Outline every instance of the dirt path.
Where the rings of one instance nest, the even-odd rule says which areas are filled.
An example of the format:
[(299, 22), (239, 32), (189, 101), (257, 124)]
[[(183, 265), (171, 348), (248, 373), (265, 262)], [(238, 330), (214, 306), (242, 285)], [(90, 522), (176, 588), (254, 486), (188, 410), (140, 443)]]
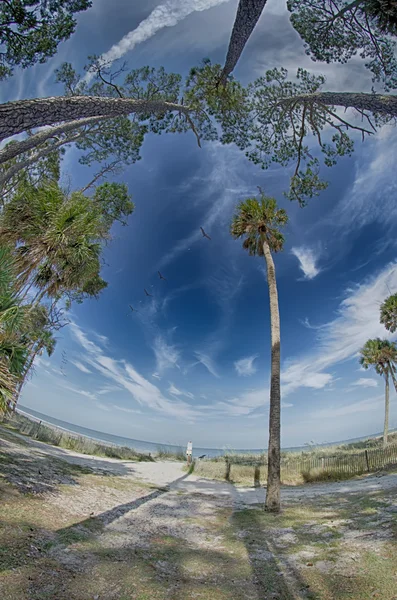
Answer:
[(264, 489), (235, 488), (230, 484), (203, 479), (183, 472), (181, 462), (139, 463), (87, 456), (47, 445), (0, 429), (0, 597), (5, 600), (190, 600), (343, 600), (350, 598), (357, 600), (396, 600), (397, 564), (397, 475), (374, 476), (336, 484), (322, 484), (283, 489), (283, 513), (276, 516), (263, 512)]

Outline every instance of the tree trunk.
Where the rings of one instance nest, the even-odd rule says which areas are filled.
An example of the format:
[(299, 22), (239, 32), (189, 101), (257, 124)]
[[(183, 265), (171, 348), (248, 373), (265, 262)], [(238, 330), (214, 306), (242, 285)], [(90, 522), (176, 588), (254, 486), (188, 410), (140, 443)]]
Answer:
[(0, 175), (0, 188), (1, 188), (20, 171), (25, 169), (32, 165), (40, 159), (50, 154), (62, 146), (66, 144), (74, 142), (83, 137), (83, 132), (81, 132), (76, 134), (45, 147), (44, 149), (38, 152), (24, 161), (18, 162), (7, 170), (4, 174)]
[(18, 383), (14, 397), (13, 412), (15, 412), (16, 406), (18, 401), (27, 377), (33, 365), (35, 359), (38, 353), (41, 349), (39, 345), (33, 353), (26, 367), (23, 375), (21, 379)]
[(118, 98), (87, 96), (66, 97), (62, 96), (29, 100), (13, 101), (0, 105), (0, 140), (4, 139), (16, 134), (39, 127), (56, 123), (73, 121), (90, 117), (97, 117), (104, 116), (109, 118), (134, 113), (163, 113), (175, 111), (188, 115), (190, 111), (190, 107), (163, 101), (151, 101), (126, 98)]
[(267, 488), (265, 509), (274, 512), (279, 512), (280, 508), (280, 464), (281, 406), (280, 377), (280, 325), (278, 297), (275, 268), (270, 249), (266, 241), (263, 244), (264, 256), (266, 261), (270, 306), (271, 338), (271, 374), (270, 397), (269, 426), (268, 465)]
[(280, 100), (280, 104), (285, 105), (293, 104), (301, 102), (308, 105), (315, 104), (321, 104), (329, 106), (342, 106), (346, 108), (354, 108), (375, 113), (397, 117), (397, 95), (385, 95), (364, 93), (346, 92), (318, 92), (311, 94), (306, 94), (298, 95), (286, 98)]
[(32, 135), (21, 141), (7, 144), (5, 148), (0, 151), (0, 164), (2, 164), (17, 156), (30, 150), (42, 144), (49, 139), (82, 127), (86, 125), (94, 124), (102, 120), (104, 120), (108, 117), (88, 117), (90, 118), (72, 121), (68, 123), (64, 123), (55, 127), (51, 127)]
[(385, 376), (385, 416), (384, 423), (383, 444), (383, 448), (387, 447), (388, 439), (389, 417), (389, 375), (388, 371), (386, 371)]
[(225, 85), (227, 78), (233, 71), (261, 15), (267, 0), (240, 0), (230, 40), (225, 64), (221, 75), (220, 84)]

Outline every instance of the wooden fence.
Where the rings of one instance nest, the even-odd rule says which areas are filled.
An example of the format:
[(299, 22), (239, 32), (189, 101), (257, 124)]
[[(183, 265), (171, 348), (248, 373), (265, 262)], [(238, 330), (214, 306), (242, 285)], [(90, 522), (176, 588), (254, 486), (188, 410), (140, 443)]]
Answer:
[[(369, 472), (375, 472), (389, 465), (397, 464), (397, 444), (391, 444), (385, 448), (366, 449), (356, 453), (349, 453), (330, 456), (303, 456), (293, 459), (281, 458), (281, 480), (288, 481), (313, 474), (330, 473), (334, 477), (338, 475), (344, 478)], [(260, 474), (264, 480), (267, 476), (267, 457), (250, 458), (228, 455), (225, 459), (225, 480), (232, 480), (233, 465), (251, 466), (253, 470), (254, 485), (259, 485)]]

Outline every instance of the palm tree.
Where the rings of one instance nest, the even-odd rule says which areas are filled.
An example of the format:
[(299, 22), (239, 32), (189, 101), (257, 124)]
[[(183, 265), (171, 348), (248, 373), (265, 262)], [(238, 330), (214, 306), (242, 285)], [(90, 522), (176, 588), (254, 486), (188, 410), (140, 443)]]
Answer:
[(279, 229), (287, 224), (288, 218), (285, 210), (277, 208), (276, 199), (265, 196), (261, 191), (259, 200), (255, 198), (249, 198), (239, 204), (231, 226), (231, 235), (235, 238), (244, 237), (243, 247), (252, 255), (264, 256), (266, 262), (270, 304), (271, 340), (271, 374), (269, 428), (268, 469), (267, 490), (265, 508), (270, 511), (276, 512), (280, 511), (280, 448), (281, 414), (280, 371), (280, 322), (275, 268), (271, 252), (280, 252), (283, 248), (284, 238)]
[(377, 338), (368, 340), (361, 350), (360, 364), (367, 370), (372, 365), (378, 374), (383, 376), (385, 380), (385, 414), (383, 440), (383, 447), (387, 446), (389, 415), (389, 376), (391, 376), (394, 386), (397, 392), (396, 370), (397, 356), (397, 348), (396, 343)]
[(397, 330), (397, 294), (393, 294), (388, 297), (382, 304), (380, 308), (380, 312), (381, 314), (380, 318), (380, 322), (384, 325), (387, 330), (393, 333)]
[(4, 413), (14, 396), (18, 380), (22, 372), (27, 356), (27, 350), (20, 338), (20, 328), (26, 316), (26, 308), (20, 306), (20, 302), (15, 289), (15, 266), (11, 251), (6, 246), (0, 246), (0, 413)]
[(41, 356), (45, 350), (47, 355), (51, 356), (55, 349), (56, 341), (52, 330), (54, 326), (51, 320), (50, 312), (46, 306), (38, 304), (39, 305), (27, 305), (28, 309), (21, 333), (21, 338), (27, 349), (26, 360), (20, 375), (13, 400), (13, 411), (15, 409), (23, 387), (33, 366), (36, 356)]
[(131, 213), (133, 208), (125, 188), (116, 184), (97, 198), (99, 191), (92, 199), (79, 192), (73, 193), (69, 196), (53, 181), (45, 181), (37, 187), (25, 181), (6, 205), (0, 218), (0, 234), (3, 240), (14, 246), (18, 270), (18, 286), (26, 292), (33, 288), (37, 291), (35, 301), (36, 305), (45, 296), (56, 298), (66, 294), (85, 292), (92, 288), (98, 291), (107, 284), (99, 277), (101, 265), (100, 257), (103, 243), (110, 238), (109, 232), (113, 221)]

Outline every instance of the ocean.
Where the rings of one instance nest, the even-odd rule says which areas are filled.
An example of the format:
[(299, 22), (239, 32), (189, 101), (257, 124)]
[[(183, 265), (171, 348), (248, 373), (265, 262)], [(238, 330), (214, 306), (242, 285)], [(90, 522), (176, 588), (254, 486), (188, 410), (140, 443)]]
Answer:
[[(21, 405), (17, 410), (23, 414), (53, 425), (67, 431), (100, 441), (132, 448), (139, 452), (155, 454), (160, 448), (171, 451), (178, 451), (182, 446), (137, 440), (90, 429), (74, 424), (57, 419)], [(193, 457), (201, 456), (212, 457), (222, 456), (227, 453), (234, 452), (249, 454), (261, 454), (263, 449), (234, 448), (230, 446), (222, 448), (211, 448), (195, 447), (193, 442)], [(378, 433), (370, 436), (366, 436), (343, 441), (324, 444), (319, 444), (315, 447), (323, 447), (364, 440), (370, 437), (375, 437), (382, 434)], [(295, 447), (282, 448), (286, 452), (293, 452), (307, 450), (307, 446), (301, 446)]]

